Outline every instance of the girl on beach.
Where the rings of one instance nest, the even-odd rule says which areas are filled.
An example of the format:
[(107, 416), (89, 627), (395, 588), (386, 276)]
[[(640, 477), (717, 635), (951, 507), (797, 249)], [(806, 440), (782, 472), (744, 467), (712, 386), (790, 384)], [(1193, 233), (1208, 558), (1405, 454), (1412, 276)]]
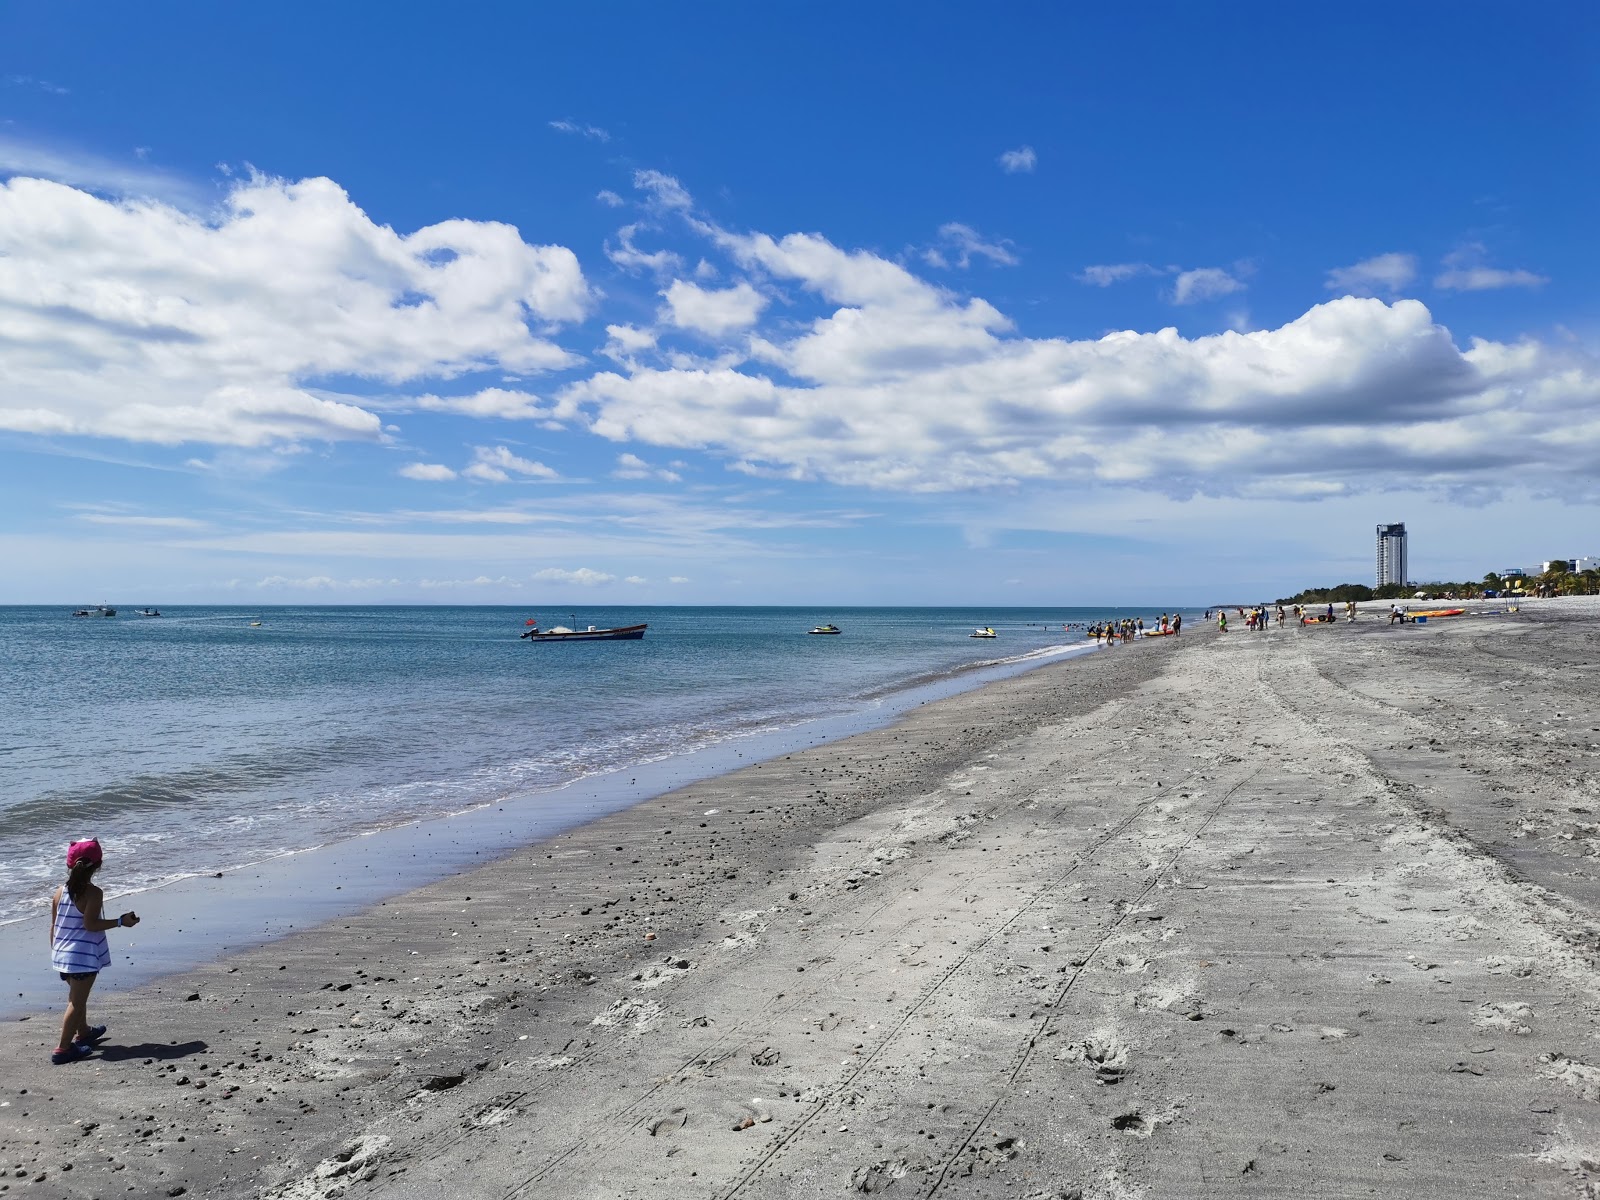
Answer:
[(51, 938), (53, 967), (70, 988), (59, 1045), (52, 1054), (52, 1062), (59, 1065), (87, 1056), (105, 1035), (107, 1027), (88, 1025), (87, 1008), (89, 995), (99, 972), (110, 965), (110, 953), (104, 931), (116, 927), (133, 927), (140, 921), (135, 912), (125, 912), (112, 920), (102, 916), (103, 892), (89, 881), (102, 864), (102, 851), (97, 839), (74, 842), (67, 851), (68, 877), (52, 898)]

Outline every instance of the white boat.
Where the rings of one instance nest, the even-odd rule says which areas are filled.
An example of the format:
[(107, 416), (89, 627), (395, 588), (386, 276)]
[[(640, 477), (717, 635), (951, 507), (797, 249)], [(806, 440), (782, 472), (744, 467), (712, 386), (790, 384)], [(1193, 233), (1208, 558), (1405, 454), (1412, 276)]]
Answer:
[(967, 636), (972, 638), (993, 639), (998, 635), (992, 627), (981, 627), (976, 629)]
[(75, 617), (117, 617), (117, 611), (113, 606), (100, 605), (90, 608), (75, 610), (71, 615)]

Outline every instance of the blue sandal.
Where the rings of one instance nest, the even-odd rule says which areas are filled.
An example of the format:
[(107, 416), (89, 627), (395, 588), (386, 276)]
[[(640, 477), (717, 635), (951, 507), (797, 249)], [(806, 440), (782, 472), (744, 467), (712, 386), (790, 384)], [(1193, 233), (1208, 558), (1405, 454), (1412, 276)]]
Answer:
[(82, 1059), (93, 1052), (94, 1047), (78, 1041), (67, 1048), (59, 1048), (51, 1053), (51, 1062), (56, 1065), (61, 1065)]

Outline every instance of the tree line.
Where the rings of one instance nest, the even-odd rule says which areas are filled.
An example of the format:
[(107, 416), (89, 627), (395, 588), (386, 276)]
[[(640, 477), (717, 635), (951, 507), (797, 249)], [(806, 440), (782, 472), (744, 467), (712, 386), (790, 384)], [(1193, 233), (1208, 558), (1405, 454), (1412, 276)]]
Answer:
[(1478, 598), (1488, 591), (1503, 595), (1509, 592), (1541, 596), (1600, 595), (1600, 571), (1589, 569), (1579, 572), (1570, 571), (1563, 559), (1552, 560), (1550, 569), (1537, 576), (1505, 576), (1490, 571), (1479, 582), (1437, 582), (1402, 584), (1391, 583), (1378, 588), (1356, 583), (1344, 583), (1330, 587), (1306, 589), (1295, 595), (1277, 600), (1278, 604), (1340, 604), (1350, 601), (1409, 599), (1419, 590), (1435, 597)]

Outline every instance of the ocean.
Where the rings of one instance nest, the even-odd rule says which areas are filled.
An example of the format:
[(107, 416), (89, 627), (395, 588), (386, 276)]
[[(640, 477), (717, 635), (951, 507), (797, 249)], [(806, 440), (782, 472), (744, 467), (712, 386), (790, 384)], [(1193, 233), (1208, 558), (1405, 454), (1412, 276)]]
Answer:
[[(114, 864), (113, 895), (239, 867), (397, 825), (490, 806), (539, 805), (575, 783), (847, 713), (869, 717), (929, 683), (972, 681), (1088, 650), (1083, 635), (1062, 625), (1158, 610), (1077, 609), (625, 607), (536, 610), (544, 627), (650, 623), (643, 641), (540, 645), (518, 639), (530, 610), (502, 607), (386, 607), (174, 608), (148, 619), (125, 609), (115, 618), (73, 618), (66, 607), (11, 607), (0, 616), (0, 923), (34, 916), (61, 875), (64, 849), (75, 838), (98, 836)], [(807, 636), (806, 629), (831, 620), (845, 631), (838, 637)], [(994, 626), (995, 641), (967, 637), (976, 626)]]

